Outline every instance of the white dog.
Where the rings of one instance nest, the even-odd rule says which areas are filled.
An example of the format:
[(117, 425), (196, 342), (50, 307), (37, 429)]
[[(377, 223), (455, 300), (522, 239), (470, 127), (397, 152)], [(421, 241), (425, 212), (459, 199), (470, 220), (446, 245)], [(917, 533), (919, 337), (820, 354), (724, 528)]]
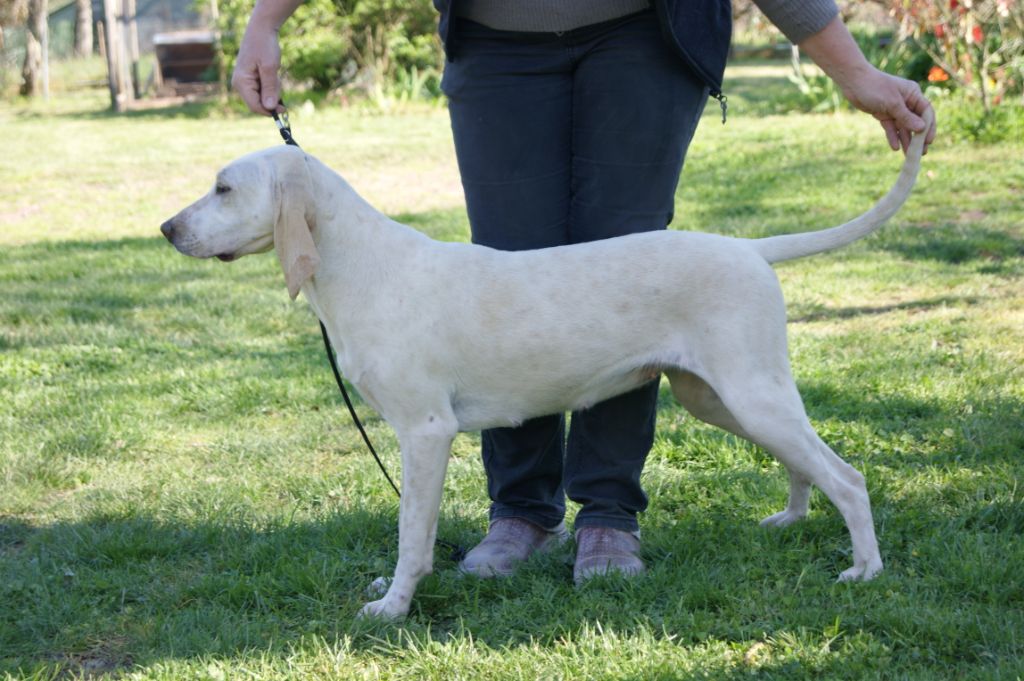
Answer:
[(214, 189), (161, 226), (164, 234), (182, 254), (227, 260), (276, 248), (292, 299), (301, 290), (329, 331), (341, 369), (362, 395), (395, 429), (401, 447), (404, 490), (400, 503), (398, 563), (386, 595), (364, 607), (361, 614), (398, 618), (407, 614), (417, 582), (432, 570), (433, 543), (451, 442), (457, 432), (518, 424), (532, 417), (582, 408), (633, 389), (664, 371), (675, 396), (694, 416), (756, 443), (776, 456), (787, 468), (791, 482), (788, 506), (762, 523), (781, 527), (806, 516), (811, 483), (818, 486), (839, 509), (853, 538), (853, 565), (839, 576), (842, 580), (869, 579), (882, 569), (864, 477), (841, 459), (814, 433), (788, 367), (783, 294), (770, 264), (835, 249), (871, 233), (896, 212), (910, 193), (920, 164), (924, 135), (913, 139), (897, 183), (869, 212), (841, 226), (817, 232), (751, 240), (677, 231), (655, 231), (577, 245), (522, 252), (501, 252), (476, 245), (438, 242), (377, 212), (332, 170), (296, 148), (281, 146), (243, 157), (219, 172)]

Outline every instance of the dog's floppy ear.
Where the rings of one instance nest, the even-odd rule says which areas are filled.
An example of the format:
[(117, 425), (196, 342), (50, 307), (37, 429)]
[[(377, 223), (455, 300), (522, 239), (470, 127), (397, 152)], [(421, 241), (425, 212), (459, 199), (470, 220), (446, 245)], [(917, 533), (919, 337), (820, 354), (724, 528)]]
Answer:
[(312, 214), (312, 182), (305, 158), (297, 154), (288, 154), (287, 160), (280, 165), (276, 190), (279, 196), (278, 209), (274, 229), (274, 241), (275, 249), (284, 273), (289, 295), (294, 300), (302, 287), (313, 275), (319, 266), (320, 260), (311, 232), (315, 225), (308, 216)]

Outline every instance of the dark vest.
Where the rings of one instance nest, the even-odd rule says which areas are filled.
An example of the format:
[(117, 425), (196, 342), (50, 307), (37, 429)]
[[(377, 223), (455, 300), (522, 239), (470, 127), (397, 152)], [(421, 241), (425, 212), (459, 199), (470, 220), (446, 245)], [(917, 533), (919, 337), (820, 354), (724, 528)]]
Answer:
[[(732, 19), (731, 0), (651, 0), (666, 39), (689, 69), (703, 82), (707, 85), (713, 97), (720, 98), (723, 75), (731, 37)], [(451, 10), (453, 4), (460, 0), (433, 0), (434, 5), (440, 13), (439, 32), (449, 61), (456, 58), (458, 49), (458, 31), (452, 27), (458, 20)]]

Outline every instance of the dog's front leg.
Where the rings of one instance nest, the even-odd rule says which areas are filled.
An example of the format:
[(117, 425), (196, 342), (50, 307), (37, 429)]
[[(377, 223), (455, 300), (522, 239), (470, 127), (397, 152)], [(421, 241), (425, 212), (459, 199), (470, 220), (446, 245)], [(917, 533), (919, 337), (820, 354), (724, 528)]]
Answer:
[(399, 515), (399, 556), (394, 576), (384, 597), (365, 605), (359, 615), (391, 619), (402, 619), (408, 612), (413, 594), (420, 579), (432, 572), (433, 552), (444, 481), (452, 441), (458, 429), (453, 418), (445, 419), (439, 416), (430, 416), (426, 422), (408, 429), (397, 429), (402, 456), (402, 492)]

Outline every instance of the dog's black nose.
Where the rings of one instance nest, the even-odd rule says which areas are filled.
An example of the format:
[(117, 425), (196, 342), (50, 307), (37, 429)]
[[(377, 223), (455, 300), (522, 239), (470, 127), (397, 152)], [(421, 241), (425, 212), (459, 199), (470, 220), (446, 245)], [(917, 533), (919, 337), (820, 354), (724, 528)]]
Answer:
[(169, 241), (173, 241), (173, 239), (175, 228), (175, 224), (173, 218), (166, 221), (162, 224), (160, 229), (162, 233)]

